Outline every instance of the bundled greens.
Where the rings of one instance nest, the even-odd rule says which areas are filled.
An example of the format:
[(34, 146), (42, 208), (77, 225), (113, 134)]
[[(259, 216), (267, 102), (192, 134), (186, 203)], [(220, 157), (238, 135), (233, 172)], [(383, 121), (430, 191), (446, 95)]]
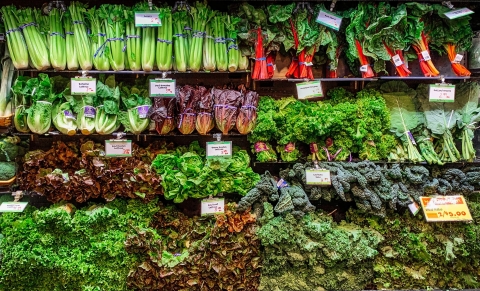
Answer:
[[(40, 71), (48, 69), (50, 67), (49, 54), (48, 52), (46, 38), (42, 37), (39, 29), (34, 19), (34, 10), (31, 8), (25, 8), (20, 10), (17, 10), (16, 14), (18, 19), (19, 29), (22, 31), (26, 45), (28, 49), (29, 58), (34, 68)], [(59, 58), (62, 56), (58, 56)]]
[(28, 79), (26, 86), (31, 87), (32, 101), (32, 106), (25, 110), (27, 114), (27, 124), (30, 131), (37, 134), (44, 134), (50, 130), (52, 119), (52, 103), (58, 96), (53, 91), (53, 86), (52, 81), (47, 75), (42, 73), (36, 78)]
[(125, 24), (124, 5), (102, 4), (99, 8), (98, 16), (105, 24), (106, 36), (107, 38), (100, 48), (95, 52), (94, 56), (105, 54), (109, 60), (111, 68), (115, 71), (119, 71), (124, 70), (125, 66)]
[[(89, 8), (86, 15), (90, 23), (92, 33), (91, 36), (91, 53), (94, 57), (93, 58), (93, 66), (98, 70), (110, 70), (110, 65), (109, 60), (106, 54), (101, 54), (96, 52), (102, 49), (107, 40), (106, 28), (105, 23), (100, 16), (102, 12), (98, 9), (94, 8)], [(134, 48), (134, 46), (129, 46), (128, 49)]]
[(162, 26), (158, 28), (157, 42), (156, 47), (156, 62), (157, 66), (160, 71), (166, 71), (171, 70), (173, 61), (172, 51), (173, 43), (173, 23), (172, 12), (167, 8), (160, 8), (160, 17)]
[(61, 19), (61, 11), (57, 8), (52, 8), (49, 13), (49, 29), (50, 33), (48, 37), (49, 43), (48, 41), (49, 58), (53, 69), (58, 70), (65, 70), (66, 65), (67, 53), (66, 48), (65, 35)]

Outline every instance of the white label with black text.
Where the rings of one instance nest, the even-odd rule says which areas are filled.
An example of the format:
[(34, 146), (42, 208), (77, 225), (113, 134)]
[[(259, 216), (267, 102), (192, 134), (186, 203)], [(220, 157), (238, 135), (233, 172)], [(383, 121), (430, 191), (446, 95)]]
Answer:
[(138, 27), (157, 27), (161, 26), (161, 22), (160, 13), (158, 12), (135, 12), (135, 26)]
[(435, 85), (431, 84), (429, 90), (429, 101), (432, 102), (454, 102), (455, 94), (455, 85), (447, 85), (441, 84)]
[(3, 202), (0, 206), (0, 212), (23, 212), (26, 207), (28, 203), (29, 202)]
[(424, 61), (430, 61), (431, 59), (430, 55), (428, 51), (422, 51), (421, 53)]
[(403, 62), (398, 54), (397, 54), (393, 56), (392, 59), (392, 60), (397, 67), (403, 65)]
[(224, 198), (213, 198), (211, 199), (203, 199), (201, 202), (201, 214), (202, 216), (207, 215), (219, 214), (224, 213)]
[(448, 18), (450, 19), (454, 19), (468, 15), (473, 13), (475, 12), (467, 8), (459, 8), (461, 9), (456, 9), (445, 13), (444, 15)]
[(307, 185), (331, 185), (331, 177), (330, 172), (329, 170), (321, 169), (307, 169), (306, 172), (306, 181)]
[(94, 78), (72, 78), (71, 81), (71, 94), (74, 95), (78, 95), (95, 94), (96, 92), (96, 79)]
[(105, 149), (106, 157), (131, 157), (132, 155), (132, 144), (131, 140), (106, 140), (105, 143)]
[(318, 15), (316, 19), (316, 22), (325, 26), (333, 29), (338, 31), (341, 25), (342, 21), (342, 17), (340, 17), (332, 13), (328, 12), (324, 10), (321, 10)]
[(232, 142), (230, 141), (218, 141), (216, 142), (207, 142), (206, 147), (206, 152), (207, 158), (215, 158), (222, 157), (231, 158), (232, 156)]

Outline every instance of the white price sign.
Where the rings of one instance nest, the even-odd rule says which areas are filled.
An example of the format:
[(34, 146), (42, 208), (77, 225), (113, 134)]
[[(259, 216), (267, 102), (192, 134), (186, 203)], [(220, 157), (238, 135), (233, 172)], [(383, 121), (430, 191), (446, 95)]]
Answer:
[(432, 102), (454, 102), (455, 94), (455, 85), (445, 84), (431, 84), (429, 90), (429, 101)]
[(312, 98), (316, 98), (323, 97), (322, 87), (320, 81), (312, 81), (308, 82), (296, 83), (297, 93), (297, 95), (298, 99), (302, 100)]
[(106, 157), (131, 157), (132, 155), (132, 144), (131, 140), (106, 140), (105, 143), (105, 149)]
[(23, 212), (26, 207), (28, 203), (29, 202), (3, 202), (0, 206), (0, 212)]
[(85, 78), (81, 77), (79, 78), (72, 78), (71, 81), (71, 94), (74, 95), (78, 95), (95, 94), (96, 92), (96, 79), (94, 78)]
[(462, 8), (460, 9), (456, 9), (448, 12), (444, 14), (447, 18), (452, 19), (454, 19), (475, 13), (473, 11), (467, 8)]
[(430, 61), (431, 59), (430, 55), (428, 51), (422, 51), (421, 53), (424, 61)]
[(392, 57), (392, 61), (393, 61), (396, 67), (398, 67), (404, 64), (403, 63), (403, 62), (398, 54), (397, 54)]
[(460, 63), (462, 60), (463, 59), (463, 55), (459, 54), (456, 54), (456, 55), (452, 63)]
[(135, 12), (135, 26), (138, 27), (158, 27), (162, 25), (161, 23), (160, 14), (159, 12)]
[(224, 198), (213, 198), (211, 199), (203, 199), (201, 202), (201, 215), (203, 216), (208, 215), (219, 214), (224, 213)]
[(232, 142), (230, 141), (217, 141), (215, 142), (207, 142), (206, 147), (206, 152), (207, 158), (215, 158), (220, 157), (231, 158), (232, 156)]
[(309, 185), (331, 185), (331, 179), (330, 172), (329, 170), (321, 169), (307, 169), (306, 172), (306, 184)]
[(151, 79), (149, 89), (150, 97), (175, 97), (176, 95), (175, 93), (176, 81), (172, 79)]
[(324, 10), (320, 10), (320, 11), (316, 19), (316, 22), (325, 26), (333, 29), (338, 31), (341, 25), (342, 19), (343, 18), (331, 13)]

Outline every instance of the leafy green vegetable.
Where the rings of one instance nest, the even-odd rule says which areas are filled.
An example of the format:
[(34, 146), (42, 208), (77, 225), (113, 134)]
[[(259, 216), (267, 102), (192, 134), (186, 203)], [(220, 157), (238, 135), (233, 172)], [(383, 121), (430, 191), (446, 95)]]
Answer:
[(96, 95), (94, 99), (94, 105), (96, 106), (95, 125), (95, 131), (100, 134), (105, 135), (110, 134), (119, 128), (120, 124), (120, 120), (118, 117), (120, 102), (120, 91), (119, 87), (115, 85), (115, 76), (111, 74), (105, 81), (103, 84), (99, 79), (97, 82), (97, 90)]

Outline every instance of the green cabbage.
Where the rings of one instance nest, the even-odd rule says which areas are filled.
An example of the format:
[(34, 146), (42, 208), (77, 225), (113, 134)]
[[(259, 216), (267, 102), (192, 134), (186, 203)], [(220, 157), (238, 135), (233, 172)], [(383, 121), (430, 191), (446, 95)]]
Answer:
[(111, 75), (105, 80), (105, 84), (99, 80), (97, 83), (97, 90), (96, 95), (94, 99), (94, 104), (98, 107), (96, 108), (95, 123), (95, 128), (96, 132), (103, 135), (107, 135), (112, 133), (120, 127), (120, 121), (117, 115), (119, 113), (120, 91), (118, 86), (115, 86), (115, 76)]
[(55, 127), (58, 130), (63, 134), (70, 135), (75, 135), (77, 127), (75, 117), (73, 116), (73, 112), (70, 103), (66, 102), (56, 102), (52, 110), (52, 120)]

